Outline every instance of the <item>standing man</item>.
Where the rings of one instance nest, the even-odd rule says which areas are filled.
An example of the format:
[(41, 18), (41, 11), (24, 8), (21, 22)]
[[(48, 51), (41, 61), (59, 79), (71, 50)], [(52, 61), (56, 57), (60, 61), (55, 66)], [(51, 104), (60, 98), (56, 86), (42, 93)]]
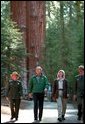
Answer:
[(18, 117), (20, 104), (22, 93), (22, 85), (20, 79), (19, 81), (20, 76), (17, 72), (13, 72), (10, 77), (11, 77), (11, 78), (8, 83), (6, 89), (6, 98), (9, 102), (10, 103), (11, 115), (11, 121), (14, 117), (16, 121), (17, 119), (18, 121)]
[[(39, 117), (39, 121), (41, 121), (43, 112), (43, 106), (44, 96), (45, 92), (47, 92), (48, 85), (48, 81), (46, 76), (42, 74), (42, 68), (39, 66), (37, 66), (35, 70), (35, 75), (32, 76), (29, 83), (29, 97), (31, 98), (33, 95), (34, 105), (34, 120), (37, 121), (38, 120), (38, 116)], [(39, 116), (38, 114), (38, 108), (39, 110)]]
[(83, 119), (84, 122), (84, 67), (85, 66), (81, 65), (78, 67), (78, 71), (79, 75), (76, 76), (75, 86), (74, 91), (74, 98), (73, 96), (74, 100), (77, 100), (78, 110), (78, 115), (77, 113), (78, 117), (78, 121), (79, 120)]

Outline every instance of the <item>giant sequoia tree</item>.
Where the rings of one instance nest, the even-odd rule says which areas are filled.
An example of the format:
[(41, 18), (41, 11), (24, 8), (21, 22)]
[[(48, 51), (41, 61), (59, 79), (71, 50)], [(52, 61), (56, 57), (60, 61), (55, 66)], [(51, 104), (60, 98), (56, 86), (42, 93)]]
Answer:
[(44, 41), (45, 25), (45, 1), (11, 1), (11, 6), (12, 20), (16, 22), (23, 33), (24, 41), (26, 45), (26, 50), (28, 54), (29, 52), (29, 57), (28, 55), (26, 61), (27, 75), (27, 79), (29, 79), (29, 78), (34, 72), (34, 70), (35, 66), (40, 64), (40, 60), (42, 59), (42, 52), (41, 52), (43, 47)]

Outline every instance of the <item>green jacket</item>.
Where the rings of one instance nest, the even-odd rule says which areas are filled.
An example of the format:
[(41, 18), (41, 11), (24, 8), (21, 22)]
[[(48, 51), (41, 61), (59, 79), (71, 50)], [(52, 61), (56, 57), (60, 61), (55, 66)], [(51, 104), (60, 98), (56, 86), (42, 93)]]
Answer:
[(48, 81), (46, 76), (45, 75), (41, 75), (38, 80), (36, 75), (35, 75), (33, 76), (32, 76), (29, 82), (29, 93), (43, 93), (45, 88), (48, 88)]
[(22, 86), (21, 81), (17, 80), (18, 81), (10, 80), (8, 83), (8, 84), (6, 88), (6, 97), (9, 97), (9, 100), (14, 99), (20, 99), (20, 97), (21, 97), (23, 93), (22, 92)]

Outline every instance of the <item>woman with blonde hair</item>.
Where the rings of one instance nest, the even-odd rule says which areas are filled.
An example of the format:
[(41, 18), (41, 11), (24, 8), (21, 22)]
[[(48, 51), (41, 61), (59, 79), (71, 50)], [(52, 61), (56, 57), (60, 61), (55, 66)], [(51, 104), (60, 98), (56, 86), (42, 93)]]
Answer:
[(52, 91), (52, 97), (54, 101), (56, 98), (58, 110), (58, 120), (60, 121), (65, 120), (66, 107), (67, 101), (67, 91), (68, 85), (67, 87), (68, 83), (68, 82), (65, 77), (65, 71), (63, 70), (59, 70), (57, 74), (57, 78), (54, 80)]

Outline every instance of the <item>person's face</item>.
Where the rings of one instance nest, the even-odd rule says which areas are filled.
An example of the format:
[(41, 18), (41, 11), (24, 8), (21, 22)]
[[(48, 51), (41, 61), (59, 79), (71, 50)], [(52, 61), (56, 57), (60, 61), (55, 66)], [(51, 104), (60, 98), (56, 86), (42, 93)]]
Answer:
[(41, 75), (42, 71), (41, 69), (36, 68), (35, 73), (36, 71), (36, 75)]
[(84, 75), (84, 70), (81, 68), (78, 69), (79, 75)]
[(60, 71), (58, 74), (59, 79), (60, 78), (63, 78), (63, 73)]
[(19, 77), (15, 74), (14, 73), (11, 77), (11, 79), (16, 81), (18, 78)]

